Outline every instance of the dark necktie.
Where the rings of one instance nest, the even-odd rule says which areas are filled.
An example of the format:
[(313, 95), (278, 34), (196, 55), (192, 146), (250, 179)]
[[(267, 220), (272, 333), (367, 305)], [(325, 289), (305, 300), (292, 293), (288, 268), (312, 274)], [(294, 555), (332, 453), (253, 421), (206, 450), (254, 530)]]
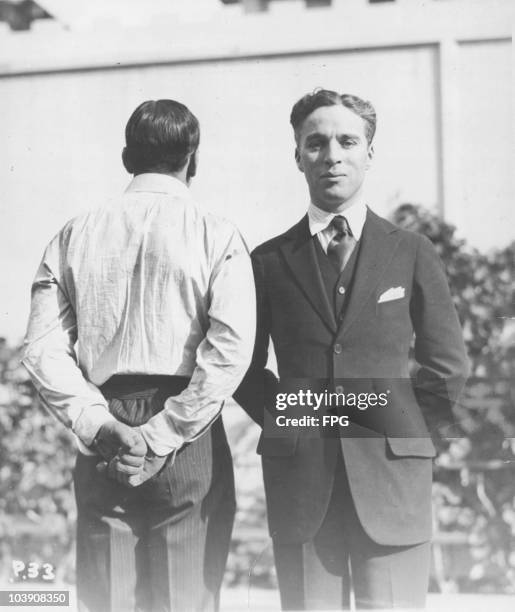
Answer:
[(345, 217), (339, 215), (334, 217), (330, 225), (336, 230), (336, 234), (331, 240), (327, 248), (327, 255), (333, 265), (339, 273), (343, 270), (350, 257), (357, 242), (353, 236), (347, 221)]

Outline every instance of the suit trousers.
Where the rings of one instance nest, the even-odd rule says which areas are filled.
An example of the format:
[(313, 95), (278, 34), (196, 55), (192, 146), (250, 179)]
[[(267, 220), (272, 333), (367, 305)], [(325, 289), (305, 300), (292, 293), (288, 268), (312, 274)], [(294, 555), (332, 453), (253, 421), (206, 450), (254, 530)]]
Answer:
[[(78, 456), (74, 477), (78, 512), (77, 531), (77, 594), (79, 609), (84, 612), (166, 611), (183, 612), (211, 612), (219, 609), (219, 594), (228, 554), (235, 509), (234, 479), (231, 455), (220, 417), (200, 438), (180, 449), (173, 463), (170, 456), (160, 473), (138, 487), (128, 488), (108, 478), (95, 469), (100, 457)], [(188, 382), (181, 379), (177, 388), (175, 377), (141, 377), (117, 376), (109, 381), (107, 396), (111, 412), (120, 420), (132, 425), (141, 424), (162, 408), (165, 397), (178, 393)]]
[(428, 587), (430, 562), (430, 542), (425, 542), (412, 546), (387, 546), (376, 543), (365, 532), (356, 513), (349, 486), (343, 459), (339, 450), (332, 494), (324, 520), (315, 536), (307, 542), (286, 542), (274, 538), (274, 554), (283, 610), (350, 610), (351, 591), (354, 597), (356, 609), (382, 609), (423, 608)]

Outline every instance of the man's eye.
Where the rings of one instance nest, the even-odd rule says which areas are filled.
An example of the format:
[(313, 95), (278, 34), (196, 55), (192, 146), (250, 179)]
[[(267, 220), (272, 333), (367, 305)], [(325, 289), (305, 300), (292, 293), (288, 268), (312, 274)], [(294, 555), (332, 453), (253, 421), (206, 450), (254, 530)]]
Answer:
[(356, 145), (356, 141), (354, 140), (344, 140), (341, 142), (341, 146), (344, 148), (350, 148)]
[(322, 144), (320, 141), (312, 141), (308, 143), (307, 144), (307, 148), (311, 150), (317, 150), (321, 148)]

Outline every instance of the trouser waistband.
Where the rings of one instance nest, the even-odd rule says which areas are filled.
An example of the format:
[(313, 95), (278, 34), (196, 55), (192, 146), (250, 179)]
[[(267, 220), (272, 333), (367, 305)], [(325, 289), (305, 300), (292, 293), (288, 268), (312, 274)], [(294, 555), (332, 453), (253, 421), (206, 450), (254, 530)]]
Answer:
[(118, 420), (131, 426), (139, 426), (163, 409), (166, 398), (180, 394), (188, 385), (191, 378), (178, 376), (154, 375), (115, 375), (99, 387), (104, 397), (108, 400), (109, 410)]
[(144, 394), (141, 396), (150, 395), (159, 391), (165, 392), (169, 395), (176, 395), (183, 391), (189, 384), (190, 378), (181, 376), (151, 375), (134, 374), (134, 375), (125, 374), (121, 375), (114, 375), (99, 388), (106, 399), (110, 399), (114, 397), (121, 398), (127, 396)]

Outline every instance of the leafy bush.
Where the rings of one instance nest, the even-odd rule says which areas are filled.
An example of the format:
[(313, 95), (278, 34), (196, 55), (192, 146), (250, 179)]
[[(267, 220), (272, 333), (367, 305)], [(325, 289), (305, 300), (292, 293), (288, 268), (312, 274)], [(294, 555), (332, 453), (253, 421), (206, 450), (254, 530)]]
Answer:
[(75, 453), (71, 434), (43, 410), (39, 406), (26, 372), (19, 362), (19, 350), (11, 348), (0, 338), (0, 540), (2, 544), (0, 555), (3, 579), (7, 579), (13, 558), (26, 562), (51, 563), (59, 570), (58, 578), (70, 577), (70, 567), (73, 529), (76, 513), (72, 489), (72, 470)]
[[(440, 541), (454, 559), (442, 568), (439, 587), (457, 590), (496, 592), (515, 592), (515, 491), (515, 414), (513, 409), (515, 394), (512, 382), (515, 371), (515, 340), (513, 314), (515, 291), (513, 282), (515, 269), (515, 242), (502, 249), (483, 254), (456, 237), (454, 227), (428, 211), (406, 203), (394, 211), (393, 222), (402, 227), (425, 234), (434, 244), (445, 266), (458, 314), (462, 325), (473, 374), (468, 383), (460, 404), (455, 407), (455, 416), (464, 436), (441, 448), (435, 467), (434, 503)], [(457, 554), (460, 543), (463, 550)]]
[[(502, 249), (483, 254), (467, 245), (465, 241), (455, 236), (456, 228), (433, 213), (419, 206), (405, 204), (398, 207), (392, 215), (392, 220), (396, 225), (425, 235), (431, 240), (444, 264), (454, 300), (462, 326), (469, 357), (472, 363), (472, 372), (474, 376), (493, 378), (513, 375), (513, 358), (503, 340), (507, 324), (514, 315), (515, 299), (514, 277), (515, 267), (515, 242)], [(515, 349), (515, 342), (511, 348)]]

